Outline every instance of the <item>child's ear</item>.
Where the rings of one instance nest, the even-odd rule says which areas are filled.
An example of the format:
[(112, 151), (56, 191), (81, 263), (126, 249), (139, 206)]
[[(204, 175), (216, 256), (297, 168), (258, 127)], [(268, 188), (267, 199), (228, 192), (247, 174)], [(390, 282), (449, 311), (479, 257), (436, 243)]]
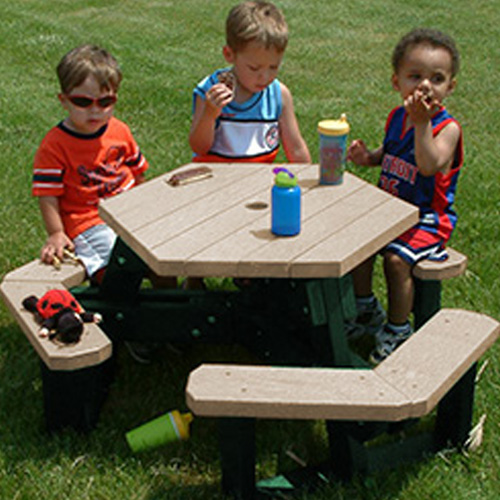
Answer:
[(392, 86), (394, 90), (398, 91), (400, 90), (399, 85), (398, 77), (396, 73), (394, 73), (391, 78), (391, 80)]
[(453, 93), (455, 89), (457, 84), (457, 80), (453, 78), (451, 81), (449, 86), (447, 95), (449, 95)]
[(234, 62), (235, 56), (235, 52), (227, 45), (225, 45), (222, 50), (223, 54), (224, 57), (227, 62), (232, 64)]
[(64, 94), (60, 93), (58, 94), (58, 98), (60, 102), (63, 107), (63, 108), (68, 109), (67, 100)]

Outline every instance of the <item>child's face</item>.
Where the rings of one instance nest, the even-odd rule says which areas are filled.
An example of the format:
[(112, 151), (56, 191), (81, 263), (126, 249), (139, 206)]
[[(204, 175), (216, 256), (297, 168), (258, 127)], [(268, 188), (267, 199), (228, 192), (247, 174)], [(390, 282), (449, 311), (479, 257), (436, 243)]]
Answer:
[(249, 42), (243, 49), (236, 52), (227, 46), (224, 47), (223, 52), (225, 59), (233, 65), (238, 82), (237, 92), (243, 92), (247, 98), (251, 95), (265, 89), (277, 76), (283, 57), (284, 53), (277, 50), (274, 47), (266, 48), (255, 42)]
[[(94, 76), (89, 76), (82, 84), (74, 88), (67, 94), (60, 94), (59, 98), (62, 105), (68, 112), (68, 116), (65, 123), (70, 129), (82, 134), (89, 135), (93, 134), (108, 122), (113, 113), (116, 96), (114, 92), (103, 90)], [(89, 98), (93, 101), (88, 107), (81, 107), (82, 100), (72, 101), (76, 96)], [(85, 98), (82, 102), (85, 103)]]
[(416, 91), (417, 89), (431, 95), (440, 103), (452, 92), (455, 86), (456, 82), (452, 75), (452, 58), (450, 54), (446, 49), (439, 47), (433, 47), (427, 44), (420, 44), (408, 49), (398, 70), (392, 77), (392, 83), (395, 90), (399, 91), (400, 94), (404, 100)]

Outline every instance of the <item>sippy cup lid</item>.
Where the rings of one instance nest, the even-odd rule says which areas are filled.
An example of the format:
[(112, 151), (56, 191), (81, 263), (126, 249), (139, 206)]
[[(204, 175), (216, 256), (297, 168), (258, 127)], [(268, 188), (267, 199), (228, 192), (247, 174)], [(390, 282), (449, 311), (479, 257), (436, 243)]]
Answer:
[(273, 173), (275, 173), (275, 185), (284, 188), (288, 188), (297, 186), (297, 179), (294, 174), (287, 169), (282, 167), (278, 167), (273, 169)]
[(345, 114), (342, 114), (339, 120), (335, 120), (331, 119), (323, 120), (318, 123), (318, 132), (325, 135), (333, 136), (344, 135), (349, 133), (350, 129), (349, 123), (347, 122), (347, 118)]
[(193, 415), (189, 412), (183, 413), (181, 414), (177, 409), (169, 413), (170, 418), (175, 422), (176, 432), (178, 435), (179, 439), (185, 440), (189, 438), (190, 433), (189, 432), (189, 426), (193, 419)]

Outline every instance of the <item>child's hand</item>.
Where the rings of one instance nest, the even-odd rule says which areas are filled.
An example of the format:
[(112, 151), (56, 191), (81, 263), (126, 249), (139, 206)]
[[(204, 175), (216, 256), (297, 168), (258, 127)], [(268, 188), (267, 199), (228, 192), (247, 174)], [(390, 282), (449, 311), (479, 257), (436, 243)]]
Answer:
[(63, 232), (57, 232), (50, 235), (42, 248), (41, 253), (41, 261), (47, 264), (52, 264), (54, 261), (55, 256), (60, 262), (63, 258), (63, 250), (66, 248), (70, 250), (74, 250), (74, 245), (70, 238)]
[(359, 139), (352, 142), (347, 151), (346, 159), (358, 165), (365, 166), (370, 164), (370, 153), (368, 149), (363, 141)]
[(206, 103), (218, 116), (221, 112), (223, 107), (229, 104), (232, 100), (234, 96), (233, 90), (229, 88), (226, 84), (222, 83), (218, 83), (213, 85), (206, 94)]
[(433, 114), (440, 105), (439, 101), (435, 99), (434, 94), (430, 85), (423, 83), (411, 94), (404, 100), (404, 106), (411, 120), (414, 125), (428, 122), (431, 118)]

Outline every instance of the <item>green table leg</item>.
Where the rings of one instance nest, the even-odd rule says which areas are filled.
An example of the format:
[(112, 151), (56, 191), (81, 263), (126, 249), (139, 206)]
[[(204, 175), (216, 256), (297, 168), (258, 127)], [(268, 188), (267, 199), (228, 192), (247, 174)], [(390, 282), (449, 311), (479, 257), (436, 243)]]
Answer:
[(114, 360), (112, 358), (98, 365), (73, 371), (56, 371), (48, 369), (45, 364), (41, 362), (41, 370), (43, 385), (44, 410), (46, 427), (49, 432), (54, 432), (69, 427), (81, 432), (88, 432), (95, 428), (98, 420), (101, 407), (107, 395), (108, 389), (112, 379)]
[(436, 313), (441, 309), (441, 282), (436, 280), (421, 280), (418, 278), (414, 278), (415, 290), (414, 304), (413, 308), (414, 316), (414, 328), (417, 330)]
[(355, 316), (355, 309), (354, 294), (351, 277), (349, 275), (342, 278), (334, 279), (312, 280), (307, 283), (307, 289), (312, 326), (316, 327), (311, 330), (312, 341), (315, 346), (318, 357), (318, 363), (324, 366), (348, 367), (353, 365), (353, 358), (344, 333), (344, 320)]
[(345, 481), (351, 479), (355, 473), (361, 473), (366, 472), (367, 466), (367, 459), (366, 452), (362, 443), (353, 437), (351, 435), (348, 428), (350, 424), (337, 421), (327, 421), (326, 424), (328, 433), (331, 467), (331, 472), (334, 477)]
[(219, 434), (219, 442), (221, 458), (222, 482), (222, 489), (224, 494), (236, 500), (254, 500), (256, 491), (255, 488), (255, 419), (247, 418), (222, 418), (218, 420)]
[(435, 438), (437, 450), (450, 446), (457, 447), (462, 447), (467, 439), (472, 425), (476, 370), (477, 364), (476, 362), (457, 383), (453, 387), (439, 403), (435, 427)]
[(105, 300), (132, 302), (139, 292), (142, 281), (147, 271), (147, 265), (118, 237), (116, 242), (101, 285), (99, 286), (100, 294)]

